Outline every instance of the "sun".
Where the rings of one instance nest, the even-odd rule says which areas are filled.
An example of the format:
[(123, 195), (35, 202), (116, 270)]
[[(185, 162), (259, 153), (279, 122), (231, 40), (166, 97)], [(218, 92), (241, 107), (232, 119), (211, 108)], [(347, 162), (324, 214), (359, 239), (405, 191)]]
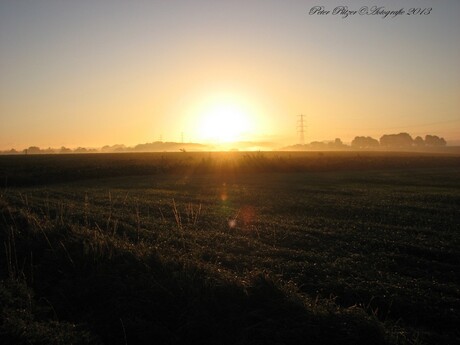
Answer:
[(198, 129), (200, 137), (206, 140), (217, 142), (232, 142), (244, 140), (246, 135), (252, 128), (251, 120), (247, 111), (240, 104), (224, 101), (226, 102), (218, 102), (211, 105), (204, 111)]

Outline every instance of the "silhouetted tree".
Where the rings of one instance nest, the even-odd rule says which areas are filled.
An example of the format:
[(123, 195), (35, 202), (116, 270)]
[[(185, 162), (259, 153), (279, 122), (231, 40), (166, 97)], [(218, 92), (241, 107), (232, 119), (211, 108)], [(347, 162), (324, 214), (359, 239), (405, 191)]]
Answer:
[(62, 146), (60, 150), (60, 153), (71, 153), (72, 151), (72, 150), (63, 146)]
[(32, 146), (27, 149), (26, 148), (26, 153), (29, 154), (37, 154), (41, 153), (41, 149), (39, 147), (35, 146)]
[(441, 138), (435, 135), (426, 135), (425, 138), (425, 144), (428, 146), (437, 147), (446, 146), (447, 143), (446, 142), (444, 138)]
[(425, 146), (425, 142), (422, 137), (418, 136), (414, 139), (414, 145), (417, 147), (421, 147)]
[(334, 141), (334, 145), (337, 147), (341, 147), (345, 146), (340, 138), (336, 138)]
[(329, 149), (343, 149), (347, 146), (346, 145), (345, 146), (340, 138), (337, 138), (333, 141), (328, 143), (327, 145)]
[(383, 135), (380, 139), (380, 145), (385, 147), (398, 148), (403, 148), (412, 147), (413, 145), (413, 140), (411, 136), (407, 133), (401, 133), (397, 134)]
[(79, 147), (75, 149), (74, 152), (77, 153), (86, 153), (89, 151), (85, 148), (83, 147)]
[(18, 150), (17, 152), (13, 147), (12, 149), (3, 151), (0, 151), (0, 154), (18, 154)]
[(315, 149), (319, 150), (324, 149), (327, 147), (327, 144), (323, 142), (316, 141), (309, 143), (309, 146), (311, 149)]
[(351, 143), (352, 148), (357, 148), (361, 149), (366, 148), (374, 148), (379, 146), (379, 141), (371, 137), (358, 136), (356, 137), (355, 137)]

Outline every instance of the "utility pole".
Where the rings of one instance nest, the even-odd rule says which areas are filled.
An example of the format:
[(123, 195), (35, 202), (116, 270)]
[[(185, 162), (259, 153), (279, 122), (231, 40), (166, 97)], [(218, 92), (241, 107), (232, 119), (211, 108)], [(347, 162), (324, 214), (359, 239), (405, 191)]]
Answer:
[(305, 145), (305, 123), (304, 119), (305, 115), (301, 114), (302, 115), (298, 115), (299, 119), (297, 123), (297, 132), (299, 136), (299, 140), (301, 145)]

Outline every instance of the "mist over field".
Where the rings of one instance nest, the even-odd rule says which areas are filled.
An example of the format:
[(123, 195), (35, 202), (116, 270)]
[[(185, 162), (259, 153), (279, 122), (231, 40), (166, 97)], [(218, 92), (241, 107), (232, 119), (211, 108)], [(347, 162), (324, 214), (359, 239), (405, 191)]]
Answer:
[(42, 154), (97, 153), (149, 152), (208, 152), (231, 151), (326, 151), (351, 151), (355, 150), (374, 151), (396, 151), (435, 152), (460, 152), (460, 146), (451, 146), (447, 147), (448, 144), (444, 138), (433, 135), (426, 135), (424, 139), (419, 136), (413, 138), (407, 133), (401, 133), (397, 134), (384, 135), (378, 140), (368, 136), (356, 136), (350, 144), (344, 144), (340, 138), (328, 141), (316, 141), (306, 144), (299, 144), (286, 146), (282, 147), (278, 144), (273, 142), (262, 142), (252, 141), (205, 144), (186, 142), (165, 142), (159, 141), (150, 143), (140, 144), (133, 147), (128, 147), (122, 144), (112, 145), (106, 145), (100, 148), (90, 148), (80, 147), (73, 149), (67, 147), (42, 149), (36, 146), (32, 146), (21, 151), (14, 149), (4, 151), (0, 151), (0, 154)]

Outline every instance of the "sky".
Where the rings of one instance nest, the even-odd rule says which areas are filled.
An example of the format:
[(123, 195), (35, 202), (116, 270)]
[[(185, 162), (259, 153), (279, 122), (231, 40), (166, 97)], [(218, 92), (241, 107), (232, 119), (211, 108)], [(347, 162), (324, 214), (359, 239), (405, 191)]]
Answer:
[[(348, 143), (358, 134), (379, 138), (384, 134), (407, 132), (413, 136), (435, 134), (453, 143), (460, 139), (460, 1), (396, 0), (377, 1), (293, 0), (163, 0), (79, 0), (0, 0), (0, 150), (21, 149), (34, 145), (41, 147), (98, 147), (116, 144), (132, 145), (160, 140), (195, 142), (262, 141), (285, 145), (298, 143), (297, 124), (299, 114), (305, 114), (305, 142), (340, 139)], [(388, 10), (432, 8), (428, 15), (402, 15), (384, 18), (380, 15), (353, 15), (343, 19), (340, 15), (309, 15), (312, 6), (321, 6), (331, 11), (337, 6), (348, 6), (351, 11), (372, 5), (383, 6)]]

